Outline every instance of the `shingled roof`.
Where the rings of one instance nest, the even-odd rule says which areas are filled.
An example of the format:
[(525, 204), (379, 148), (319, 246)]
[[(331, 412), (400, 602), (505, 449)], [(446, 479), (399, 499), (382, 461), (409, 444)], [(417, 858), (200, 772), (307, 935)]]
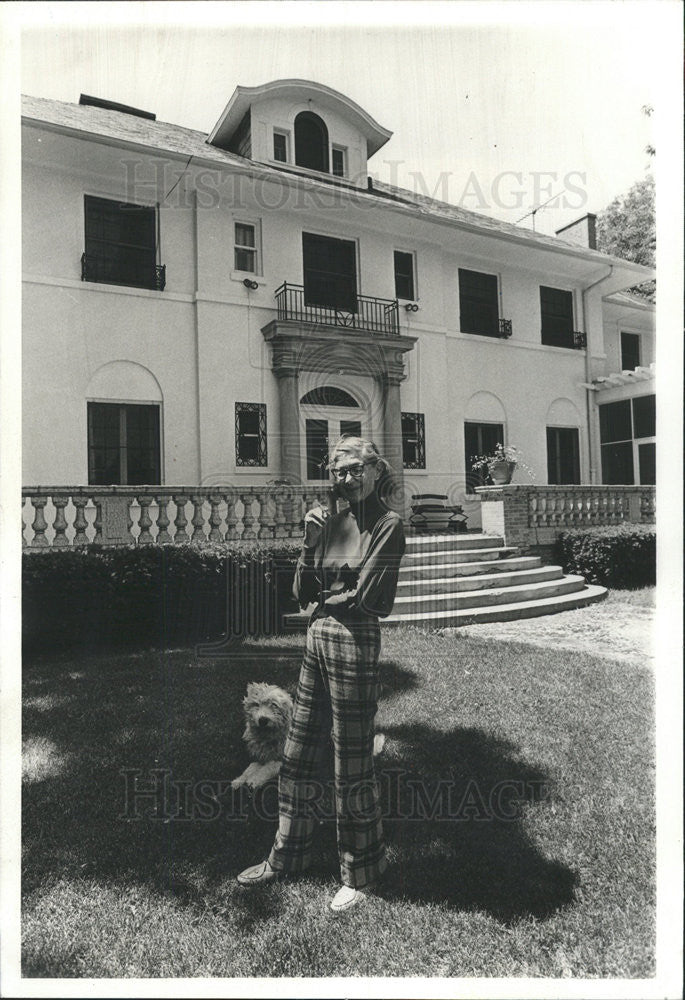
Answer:
[(242, 157), (208, 144), (206, 133), (176, 125), (88, 105), (82, 105), (24, 95), (22, 99), (22, 116), (25, 122), (42, 123), (60, 130), (72, 130), (85, 136), (111, 140), (115, 144), (133, 144), (157, 151), (231, 167), (239, 167), (262, 176), (282, 177), (286, 175), (302, 183), (319, 185), (323, 183), (353, 190), (356, 197), (394, 203), (413, 210), (422, 217), (450, 221), (465, 228), (520, 241), (577, 257), (605, 263), (615, 262), (642, 273), (636, 280), (646, 280), (654, 274), (648, 269), (560, 239), (533, 231), (495, 218), (376, 180), (370, 191), (332, 177), (310, 177), (288, 169), (286, 165), (275, 167)]

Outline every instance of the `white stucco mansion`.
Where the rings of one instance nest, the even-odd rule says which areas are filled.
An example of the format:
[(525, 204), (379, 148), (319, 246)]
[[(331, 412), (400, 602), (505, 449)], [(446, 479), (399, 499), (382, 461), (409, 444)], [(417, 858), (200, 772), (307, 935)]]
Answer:
[[(465, 493), (471, 458), (502, 442), (516, 445), (539, 483), (652, 484), (655, 470), (654, 308), (625, 290), (653, 275), (646, 268), (596, 252), (591, 215), (553, 238), (369, 179), (366, 164), (392, 135), (355, 102), (323, 85), (299, 80), (282, 80), (251, 88), (238, 87), (209, 135), (155, 120), (152, 114), (82, 95), (79, 105), (25, 97), (23, 143), (24, 388), (23, 477), (24, 484), (264, 484), (283, 478), (307, 484), (321, 482), (326, 442), (346, 431), (370, 435), (404, 476), (409, 492)], [(478, 499), (466, 492), (471, 527), (478, 526)]]

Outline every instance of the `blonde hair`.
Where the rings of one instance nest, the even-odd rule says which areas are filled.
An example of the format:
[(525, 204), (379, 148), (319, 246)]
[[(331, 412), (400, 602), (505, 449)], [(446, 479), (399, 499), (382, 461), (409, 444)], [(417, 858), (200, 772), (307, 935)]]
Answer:
[(336, 456), (342, 454), (358, 456), (362, 461), (372, 463), (380, 466), (382, 477), (390, 471), (389, 463), (383, 458), (374, 442), (369, 439), (351, 435), (342, 435), (335, 444), (329, 453), (329, 469), (333, 466)]

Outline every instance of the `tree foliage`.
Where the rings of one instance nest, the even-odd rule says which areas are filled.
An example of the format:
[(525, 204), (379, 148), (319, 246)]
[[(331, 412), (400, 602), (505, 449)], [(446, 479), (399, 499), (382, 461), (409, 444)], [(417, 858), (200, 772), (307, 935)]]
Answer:
[[(655, 188), (653, 176), (648, 173), (643, 179), (636, 182), (625, 195), (617, 196), (597, 217), (597, 241), (598, 249), (608, 254), (651, 267), (655, 265), (656, 238), (655, 217)], [(630, 289), (632, 293), (655, 302), (656, 283), (649, 281)]]

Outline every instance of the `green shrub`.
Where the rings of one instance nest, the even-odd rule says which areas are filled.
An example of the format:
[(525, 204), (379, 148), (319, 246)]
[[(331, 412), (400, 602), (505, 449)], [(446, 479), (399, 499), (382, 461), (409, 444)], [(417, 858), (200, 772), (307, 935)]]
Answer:
[(633, 589), (656, 584), (656, 533), (653, 525), (623, 524), (614, 526), (572, 529), (564, 532), (557, 539), (554, 557), (566, 571), (583, 575), (588, 582), (614, 588)]
[(279, 631), (282, 613), (296, 609), (290, 592), (299, 545), (284, 541), (269, 547), (261, 542), (234, 548), (210, 543), (200, 546), (146, 546), (106, 547), (91, 545), (80, 548), (46, 549), (23, 553), (23, 634), (25, 650), (33, 652), (87, 647), (94, 649), (121, 645), (163, 648), (216, 640), (225, 635), (270, 635)]

